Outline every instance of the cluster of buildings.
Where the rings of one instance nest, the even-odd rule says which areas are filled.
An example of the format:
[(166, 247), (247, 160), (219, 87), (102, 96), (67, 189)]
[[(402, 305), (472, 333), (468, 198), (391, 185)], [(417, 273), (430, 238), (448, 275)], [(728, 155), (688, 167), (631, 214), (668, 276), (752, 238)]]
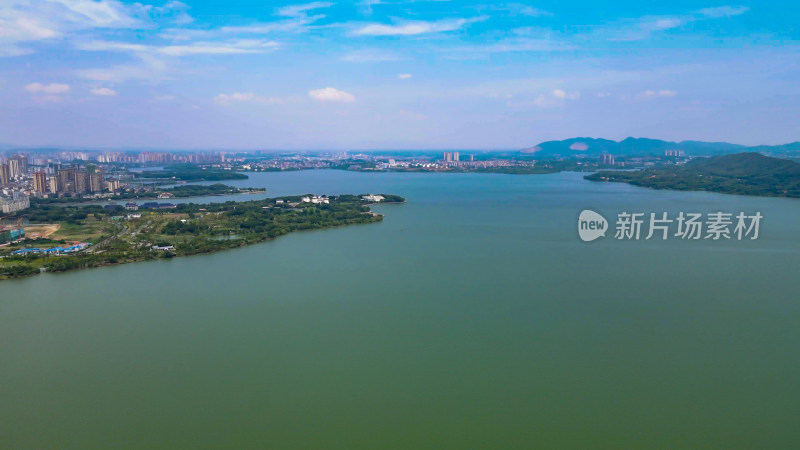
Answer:
[[(177, 208), (177, 205), (170, 203), (147, 202), (139, 205), (135, 202), (128, 202), (124, 205), (124, 209), (128, 211), (138, 211), (140, 208), (145, 209), (173, 209)], [(108, 205), (107, 208), (114, 207), (119, 207), (114, 205)]]
[(4, 229), (0, 226), (0, 244), (5, 244), (3, 243), (14, 241), (25, 237), (25, 232), (24, 228), (20, 227), (13, 229)]
[(35, 254), (68, 254), (80, 251), (88, 247), (91, 244), (85, 243), (81, 243), (66, 248), (62, 247), (58, 247), (46, 249), (38, 248), (25, 248), (14, 251), (12, 254), (16, 255)]
[(604, 165), (614, 165), (615, 161), (614, 156), (608, 153), (604, 153), (600, 155), (599, 164)]
[(330, 202), (329, 198), (328, 197), (323, 195), (324, 196), (311, 195), (313, 196), (305, 196), (301, 198), (301, 202), (303, 203), (322, 204), (329, 204)]
[(3, 195), (0, 195), (0, 213), (5, 214), (13, 213), (30, 207), (30, 200), (28, 196), (18, 191), (8, 190), (2, 190)]
[[(106, 179), (102, 168), (91, 165), (79, 166), (75, 164), (66, 165), (59, 161), (44, 157), (15, 154), (7, 157), (0, 157), (0, 213), (8, 214), (30, 207), (30, 197), (69, 196), (79, 196), (119, 191), (122, 183), (117, 179)], [(62, 155), (74, 162), (85, 155), (74, 153)]]

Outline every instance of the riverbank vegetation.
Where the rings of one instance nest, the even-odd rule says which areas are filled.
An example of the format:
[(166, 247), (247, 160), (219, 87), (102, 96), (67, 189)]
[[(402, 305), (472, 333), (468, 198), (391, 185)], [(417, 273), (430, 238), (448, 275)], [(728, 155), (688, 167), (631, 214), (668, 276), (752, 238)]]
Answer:
[(730, 194), (760, 196), (768, 196), (800, 198), (800, 164), (793, 161), (770, 157), (756, 153), (741, 153), (708, 158), (699, 158), (691, 161), (684, 165), (667, 165), (634, 171), (602, 171), (586, 176), (586, 180), (629, 183), (633, 185), (658, 189), (687, 190), (699, 190)]
[(242, 180), (250, 178), (247, 175), (229, 170), (202, 167), (194, 164), (178, 164), (168, 166), (160, 170), (145, 171), (134, 174), (136, 178), (143, 179), (165, 179), (190, 182), (207, 181), (236, 180)]
[[(379, 222), (384, 216), (372, 212), (359, 195), (328, 196), (330, 203), (301, 203), (302, 196), (296, 196), (241, 202), (203, 204), (182, 204), (168, 211), (154, 210), (139, 211), (136, 215), (121, 217), (99, 206), (40, 206), (27, 211), (23, 217), (29, 219), (56, 221), (61, 227), (58, 233), (49, 238), (53, 242), (25, 240), (0, 248), (0, 279), (31, 275), (43, 271), (55, 272), (147, 260), (214, 252), (249, 245), (271, 239), (296, 231), (320, 229), (349, 225)], [(58, 255), (38, 253), (14, 254), (20, 248), (42, 248), (55, 246), (55, 242), (74, 243), (78, 241), (91, 243), (87, 249), (76, 253)], [(406, 201), (402, 197), (383, 193), (385, 198), (397, 202)]]
[(209, 185), (182, 185), (169, 188), (158, 188), (147, 191), (142, 190), (133, 192), (121, 192), (109, 197), (104, 197), (100, 199), (92, 197), (66, 197), (32, 198), (31, 203), (35, 205), (78, 203), (95, 202), (99, 200), (106, 200), (110, 201), (119, 200), (156, 199), (165, 194), (170, 198), (185, 198), (209, 196), (218, 196), (265, 192), (265, 188), (240, 188), (218, 183)]

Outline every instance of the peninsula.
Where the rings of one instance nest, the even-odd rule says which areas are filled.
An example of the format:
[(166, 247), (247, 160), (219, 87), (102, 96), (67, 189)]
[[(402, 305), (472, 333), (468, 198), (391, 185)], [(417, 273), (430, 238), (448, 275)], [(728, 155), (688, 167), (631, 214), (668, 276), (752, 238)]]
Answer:
[(128, 211), (121, 216), (118, 210), (97, 205), (37, 206), (10, 217), (12, 223), (26, 221), (32, 224), (15, 230), (16, 240), (0, 245), (0, 280), (36, 274), (44, 271), (55, 272), (212, 252), (259, 243), (291, 232), (379, 222), (384, 217), (370, 210), (369, 205), (379, 203), (397, 203), (405, 201), (402, 197), (390, 194), (325, 196), (309, 195), (283, 197), (241, 202), (173, 205), (171, 209), (153, 208)]
[(682, 165), (662, 165), (635, 171), (602, 171), (586, 176), (586, 180), (629, 183), (633, 185), (658, 189), (687, 190), (700, 190), (730, 194), (761, 196), (792, 197), (800, 198), (800, 164), (790, 160), (770, 157), (756, 153), (739, 153), (736, 154), (694, 159)]

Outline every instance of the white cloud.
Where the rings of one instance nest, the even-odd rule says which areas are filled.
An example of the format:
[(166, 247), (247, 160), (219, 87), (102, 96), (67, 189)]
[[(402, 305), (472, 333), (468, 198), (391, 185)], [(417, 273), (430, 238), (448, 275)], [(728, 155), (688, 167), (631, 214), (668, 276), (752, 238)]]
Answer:
[(137, 53), (137, 57), (142, 61), (138, 64), (129, 64), (117, 65), (107, 68), (83, 69), (76, 72), (79, 77), (95, 81), (120, 83), (130, 80), (153, 80), (164, 79), (168, 70), (168, 65), (161, 58), (157, 58), (147, 53)]
[(241, 40), (218, 42), (196, 42), (184, 45), (152, 46), (111, 41), (92, 41), (78, 44), (77, 48), (87, 51), (115, 51), (139, 53), (146, 53), (177, 57), (208, 54), (236, 54), (259, 53), (280, 46), (277, 42), (273, 41), (253, 39), (241, 39)]
[(677, 91), (673, 90), (647, 90), (641, 94), (643, 97), (650, 98), (664, 97), (669, 98), (677, 96)]
[(151, 47), (146, 45), (126, 43), (125, 42), (105, 41), (91, 41), (87, 42), (82, 42), (77, 44), (76, 46), (79, 50), (90, 51), (119, 51), (142, 52), (150, 51)]
[(39, 42), (45, 42), (94, 29), (133, 28), (144, 23), (137, 17), (137, 13), (143, 13), (146, 19), (147, 8), (140, 4), (127, 5), (115, 0), (0, 0), (0, 56), (16, 56), (30, 53), (34, 50), (29, 44)]
[(711, 18), (715, 18), (730, 17), (737, 16), (746, 13), (750, 8), (746, 6), (733, 6), (730, 5), (726, 6), (722, 6), (718, 7), (706, 8), (696, 11), (696, 14)]
[(214, 101), (220, 104), (228, 104), (232, 102), (236, 102), (251, 101), (255, 98), (255, 94), (251, 93), (240, 93), (236, 93), (228, 94), (220, 94), (215, 97)]
[(723, 6), (703, 9), (686, 14), (671, 16), (645, 16), (634, 19), (624, 19), (610, 24), (606, 27), (599, 28), (595, 34), (601, 37), (610, 33), (608, 39), (614, 41), (634, 41), (648, 39), (657, 33), (687, 26), (698, 21), (716, 19), (736, 16), (746, 13), (750, 9), (745, 6)]
[(567, 92), (561, 89), (554, 89), (552, 92), (552, 96), (559, 99), (570, 100), (574, 100), (580, 97), (580, 92)]
[(511, 3), (500, 6), (498, 6), (491, 8), (498, 11), (505, 11), (513, 15), (522, 15), (532, 17), (540, 17), (553, 16), (553, 14), (547, 11), (533, 7), (528, 5), (517, 3)]
[(210, 54), (237, 54), (260, 53), (268, 49), (278, 48), (279, 44), (273, 41), (253, 40), (241, 40), (228, 43), (199, 42), (188, 45), (175, 45), (158, 47), (154, 50), (159, 54), (167, 56), (184, 56)]
[(287, 17), (304, 17), (308, 11), (311, 11), (316, 9), (327, 8), (333, 6), (333, 3), (327, 2), (314, 2), (305, 4), (292, 5), (279, 8), (276, 13), (277, 15)]
[(352, 94), (330, 87), (316, 90), (311, 90), (307, 93), (311, 98), (317, 101), (328, 102), (354, 102), (355, 98)]
[(275, 104), (282, 103), (284, 100), (277, 98), (271, 98), (257, 96), (253, 93), (242, 93), (237, 92), (230, 94), (219, 94), (214, 99), (215, 102), (222, 105), (228, 105), (234, 103), (251, 102), (255, 102), (269, 104)]
[(97, 88), (93, 89), (92, 88), (90, 92), (94, 95), (99, 96), (116, 96), (117, 92), (109, 88), (101, 87), (103, 88)]
[(91, 27), (105, 28), (116, 27), (129, 27), (137, 23), (125, 6), (120, 2), (112, 0), (102, 0), (98, 1), (90, 0), (46, 0), (49, 2), (62, 5), (65, 9), (63, 17), (72, 22), (80, 22)]
[(67, 92), (70, 90), (70, 86), (67, 84), (57, 83), (53, 83), (45, 85), (35, 82), (27, 85), (23, 88), (27, 91), (36, 94), (62, 94)]
[(177, 25), (186, 25), (194, 22), (194, 18), (189, 15), (188, 10), (191, 7), (180, 1), (172, 0), (159, 7), (144, 6), (149, 12), (151, 17), (155, 19), (168, 20)]
[(470, 24), (487, 19), (486, 15), (481, 17), (465, 19), (447, 19), (436, 21), (408, 21), (392, 25), (382, 24), (368, 24), (354, 31), (352, 34), (360, 36), (409, 36), (453, 31), (461, 29)]
[(412, 78), (412, 74), (406, 73), (402, 73), (397, 75), (397, 78), (402, 80), (404, 79), (408, 79)]
[(471, 59), (493, 53), (520, 52), (553, 52), (573, 50), (575, 47), (571, 44), (564, 42), (547, 38), (509, 38), (482, 45), (474, 45), (462, 47), (454, 49), (447, 49), (452, 59), (454, 51), (457, 55), (464, 55)]

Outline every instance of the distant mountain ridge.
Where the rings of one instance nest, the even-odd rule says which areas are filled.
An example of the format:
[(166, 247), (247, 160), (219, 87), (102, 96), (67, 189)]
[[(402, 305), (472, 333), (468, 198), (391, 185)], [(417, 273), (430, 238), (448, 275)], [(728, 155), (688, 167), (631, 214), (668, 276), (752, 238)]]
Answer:
[(616, 156), (637, 155), (663, 155), (664, 150), (683, 150), (687, 155), (696, 156), (712, 156), (745, 152), (780, 154), (790, 152), (800, 152), (800, 142), (771, 146), (767, 145), (753, 146), (747, 146), (722, 142), (683, 141), (679, 142), (673, 142), (656, 139), (630, 137), (618, 142), (606, 139), (586, 137), (578, 137), (564, 140), (543, 142), (534, 147), (520, 151), (524, 153), (532, 153), (538, 155), (551, 155), (572, 156), (583, 155), (596, 156), (603, 153), (609, 153)]

